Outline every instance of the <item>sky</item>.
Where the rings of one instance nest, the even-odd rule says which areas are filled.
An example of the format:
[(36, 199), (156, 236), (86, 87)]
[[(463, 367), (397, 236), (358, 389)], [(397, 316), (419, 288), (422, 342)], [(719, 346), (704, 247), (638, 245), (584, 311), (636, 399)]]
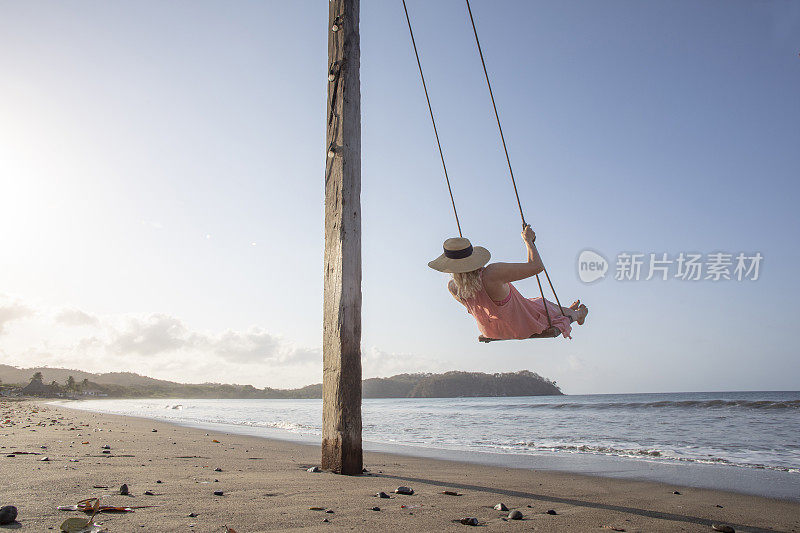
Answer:
[[(525, 213), (562, 304), (579, 298), (591, 308), (587, 322), (566, 339), (478, 344), (475, 322), (446, 292), (446, 277), (426, 267), (456, 228), (400, 2), (361, 2), (363, 376), (454, 370), (501, 372), (529, 369), (554, 380), (569, 394), (640, 392), (800, 389), (796, 325), (800, 169), (800, 5), (791, 2), (473, 1), (472, 6)], [(321, 381), (322, 281), (328, 2), (0, 1), (0, 362), (25, 367), (44, 365), (103, 372), (123, 370), (183, 382), (230, 382), (291, 388)], [(407, 0), (464, 233), (503, 262), (525, 260), (519, 216), (464, 2)], [(666, 279), (645, 280), (650, 253), (673, 260), (681, 253), (762, 256), (757, 279), (680, 279), (673, 263)], [(605, 278), (586, 284), (579, 278), (578, 257), (584, 249), (599, 253), (609, 264)], [(621, 253), (645, 255), (642, 279), (615, 280)], [(516, 284), (525, 295), (538, 295), (535, 279)]]

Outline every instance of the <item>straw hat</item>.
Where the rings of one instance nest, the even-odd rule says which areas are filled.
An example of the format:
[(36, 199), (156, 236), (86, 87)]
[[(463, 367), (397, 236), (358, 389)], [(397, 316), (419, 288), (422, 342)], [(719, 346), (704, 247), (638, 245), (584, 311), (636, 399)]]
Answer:
[(484, 266), (489, 262), (491, 255), (489, 251), (485, 248), (478, 246), (473, 247), (468, 239), (460, 237), (446, 239), (443, 245), (444, 253), (434, 260), (428, 263), (428, 266), (438, 271), (448, 273), (463, 273), (472, 271)]

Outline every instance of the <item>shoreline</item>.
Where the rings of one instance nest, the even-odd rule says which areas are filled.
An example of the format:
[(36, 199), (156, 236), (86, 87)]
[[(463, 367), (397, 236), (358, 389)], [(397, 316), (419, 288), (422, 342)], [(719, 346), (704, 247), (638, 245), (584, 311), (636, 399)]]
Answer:
[[(364, 440), (363, 445), (364, 452), (377, 452), (395, 455), (507, 468), (548, 471), (662, 483), (698, 488), (729, 491), (749, 495), (800, 502), (800, 474), (781, 470), (714, 463), (650, 459), (643, 457), (623, 457), (602, 454), (558, 452), (521, 454), (517, 453), (425, 446)], [(321, 437), (306, 435), (282, 429), (207, 422), (191, 423), (137, 415), (105, 413), (116, 416), (125, 416), (147, 421), (157, 421), (185, 428), (227, 433), (319, 447)], [(46, 404), (87, 412), (101, 412), (68, 405), (82, 400), (56, 400)]]
[[(602, 531), (607, 526), (630, 531), (711, 531), (711, 523), (732, 525), (737, 531), (800, 531), (800, 503), (722, 491), (561, 472), (511, 468), (365, 451), (366, 475), (351, 477), (305, 471), (319, 462), (319, 446), (220, 432), (206, 431), (149, 419), (99, 413), (43, 403), (0, 401), (4, 422), (0, 428), (1, 458), (5, 480), (0, 505), (17, 505), (21, 527), (35, 532), (57, 526), (65, 519), (79, 513), (55, 510), (58, 505), (68, 505), (92, 496), (103, 496), (104, 505), (148, 506), (132, 513), (97, 516), (108, 531), (186, 531), (220, 531), (225, 524), (240, 532), (291, 529), (313, 531), (378, 528), (394, 531), (462, 531), (466, 526), (452, 521), (472, 515), (490, 530)], [(400, 485), (412, 486), (416, 494), (381, 500), (372, 496), (379, 491), (389, 492)], [(507, 514), (491, 508), (499, 502), (523, 512), (524, 520), (502, 520)], [(127, 482), (133, 495), (124, 497), (114, 489)], [(442, 490), (457, 491), (461, 496), (443, 495)], [(308, 508), (317, 506), (334, 512), (315, 511)], [(213, 490), (223, 490), (223, 496), (213, 496)], [(7, 457), (14, 451), (28, 453)]]

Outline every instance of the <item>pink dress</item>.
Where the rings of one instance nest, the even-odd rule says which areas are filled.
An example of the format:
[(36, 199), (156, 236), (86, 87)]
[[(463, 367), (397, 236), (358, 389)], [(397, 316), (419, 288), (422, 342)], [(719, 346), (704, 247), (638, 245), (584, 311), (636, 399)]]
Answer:
[(524, 339), (540, 333), (549, 327), (548, 321), (543, 302), (546, 302), (552, 325), (559, 328), (565, 338), (570, 338), (571, 327), (569, 318), (563, 316), (557, 305), (540, 297), (531, 299), (526, 298), (519, 293), (513, 284), (509, 283), (510, 293), (503, 302), (496, 302), (491, 299), (484, 287), (472, 298), (460, 300), (477, 322), (479, 331), (486, 337), (497, 339)]

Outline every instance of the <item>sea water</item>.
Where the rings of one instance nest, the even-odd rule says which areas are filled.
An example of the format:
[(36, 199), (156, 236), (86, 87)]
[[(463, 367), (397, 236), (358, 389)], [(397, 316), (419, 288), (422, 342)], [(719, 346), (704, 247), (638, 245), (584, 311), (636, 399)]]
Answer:
[[(521, 466), (520, 457), (540, 458), (540, 462), (526, 464), (535, 468), (542, 467), (541, 457), (559, 458), (569, 471), (567, 457), (582, 458), (581, 467), (604, 464), (585, 460), (611, 456), (623, 470), (651, 471), (653, 465), (715, 465), (724, 469), (733, 484), (744, 478), (735, 471), (751, 470), (747, 483), (758, 483), (756, 471), (775, 473), (767, 483), (775, 484), (775, 479), (788, 480), (790, 487), (800, 487), (800, 392), (717, 392), (713, 393), (684, 393), (472, 398), (442, 398), (364, 399), (363, 404), (363, 437), (367, 448), (389, 451), (428, 450), (427, 455), (480, 461), (482, 457), (493, 457), (490, 463)], [(145, 417), (192, 426), (317, 443), (321, 434), (321, 400), (137, 399), (106, 399), (64, 402), (71, 407), (101, 412)], [(679, 472), (662, 468), (660, 472)]]

